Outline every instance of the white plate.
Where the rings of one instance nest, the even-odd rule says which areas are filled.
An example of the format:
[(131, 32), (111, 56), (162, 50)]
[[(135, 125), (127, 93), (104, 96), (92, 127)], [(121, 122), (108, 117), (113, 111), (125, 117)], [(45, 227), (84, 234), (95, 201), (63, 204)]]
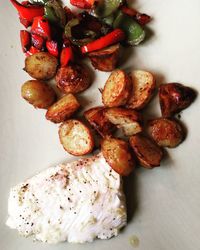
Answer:
[[(0, 134), (0, 188), (1, 192), (0, 229), (1, 236), (0, 245), (0, 250), (42, 250), (46, 249), (51, 250), (64, 249), (73, 250), (122, 249), (126, 250), (133, 249), (129, 242), (129, 236), (137, 235), (139, 242), (138, 250), (197, 250), (200, 246), (200, 176), (199, 155), (200, 135), (199, 124), (200, 104), (198, 98), (193, 105), (182, 113), (181, 119), (188, 128), (188, 135), (184, 143), (174, 150), (168, 150), (170, 156), (163, 162), (162, 166), (151, 171), (140, 168), (136, 170), (129, 188), (129, 208), (131, 219), (127, 226), (118, 237), (107, 241), (96, 240), (93, 244), (73, 245), (65, 243), (52, 246), (34, 242), (30, 239), (21, 238), (16, 231), (12, 231), (4, 225), (7, 215), (7, 200), (10, 187), (41, 170), (47, 167), (64, 160), (69, 160), (73, 158), (64, 152), (58, 138), (57, 131), (57, 126), (47, 121), (44, 116), (45, 112), (40, 110), (35, 110), (20, 97), (20, 87), (29, 77), (22, 69), (24, 65), (24, 57), (21, 51), (18, 30), (23, 28), (19, 24), (16, 12), (8, 1), (1, 1), (0, 14), (0, 107), (1, 111)], [(148, 69), (156, 74), (158, 83), (175, 81), (185, 83), (199, 90), (200, 78), (199, 68), (200, 64), (200, 0), (170, 0), (166, 1), (158, 0), (139, 0), (134, 3), (139, 9), (152, 15), (154, 19), (149, 26), (154, 33), (152, 37), (142, 45), (136, 48), (122, 68)], [(95, 82), (92, 87), (83, 94), (82, 100), (86, 108), (101, 103), (100, 93), (97, 88), (103, 86), (108, 74), (99, 72), (95, 75)], [(151, 103), (151, 114), (160, 115), (157, 99)]]

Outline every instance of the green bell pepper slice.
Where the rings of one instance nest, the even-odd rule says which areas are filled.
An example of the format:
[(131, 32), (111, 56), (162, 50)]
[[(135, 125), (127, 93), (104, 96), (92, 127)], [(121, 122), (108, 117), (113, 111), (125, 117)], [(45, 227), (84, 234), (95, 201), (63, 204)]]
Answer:
[(120, 11), (119, 12), (113, 24), (113, 27), (116, 28), (120, 28), (125, 32), (126, 36), (126, 40), (129, 45), (137, 45), (143, 41), (145, 37), (145, 32), (141, 25), (137, 23), (134, 19), (125, 14)]
[(97, 17), (102, 17), (100, 18), (106, 17), (110, 15), (118, 9), (119, 7), (123, 2), (123, 0), (101, 0), (98, 5), (94, 11), (94, 12)]

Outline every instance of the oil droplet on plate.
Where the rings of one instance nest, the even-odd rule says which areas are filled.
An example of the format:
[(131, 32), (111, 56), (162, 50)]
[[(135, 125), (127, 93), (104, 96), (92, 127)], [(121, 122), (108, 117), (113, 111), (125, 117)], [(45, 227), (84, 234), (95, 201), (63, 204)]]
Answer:
[(132, 247), (138, 247), (140, 242), (138, 237), (136, 235), (132, 235), (129, 239), (129, 242)]

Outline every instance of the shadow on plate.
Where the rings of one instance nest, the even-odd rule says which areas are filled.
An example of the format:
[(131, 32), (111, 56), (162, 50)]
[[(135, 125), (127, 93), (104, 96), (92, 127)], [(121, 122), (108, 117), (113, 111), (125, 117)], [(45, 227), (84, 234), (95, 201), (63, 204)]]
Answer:
[(128, 223), (132, 221), (133, 218), (139, 207), (138, 200), (138, 188), (137, 177), (135, 173), (135, 172), (129, 176), (124, 178), (124, 192), (126, 197), (127, 215), (127, 221)]

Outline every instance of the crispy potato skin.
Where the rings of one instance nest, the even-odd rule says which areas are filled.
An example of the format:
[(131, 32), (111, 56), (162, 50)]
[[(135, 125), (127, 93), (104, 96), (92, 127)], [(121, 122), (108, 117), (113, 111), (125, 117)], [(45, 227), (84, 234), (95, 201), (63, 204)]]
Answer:
[(156, 86), (155, 78), (154, 77), (150, 72), (139, 70), (135, 70), (130, 73), (130, 76), (132, 80), (132, 92), (130, 96), (130, 98), (126, 106), (128, 108), (139, 110), (143, 109), (149, 102), (151, 99), (154, 93)]
[(114, 127), (112, 123), (106, 118), (104, 112), (105, 114), (105, 108), (103, 107), (94, 107), (84, 112), (84, 115), (85, 117), (93, 128), (103, 137), (108, 136), (106, 135), (111, 135), (111, 134), (114, 129)]
[(132, 148), (141, 166), (151, 169), (152, 168), (160, 166), (160, 163), (163, 156), (163, 152), (161, 148), (154, 142), (147, 137), (139, 134), (131, 137), (130, 137), (129, 141)]
[(157, 118), (159, 119), (155, 119), (148, 122), (148, 133), (159, 146), (173, 148), (179, 145), (183, 140), (185, 136), (184, 133), (182, 126), (176, 121), (171, 119), (163, 118)]
[(88, 70), (84, 65), (73, 64), (65, 67), (61, 67), (58, 71), (56, 75), (56, 82), (57, 86), (62, 92), (67, 93), (73, 93), (73, 94), (81, 92), (87, 89), (91, 84), (91, 79), (90, 74)]
[(56, 57), (53, 56), (47, 52), (41, 52), (28, 56), (25, 60), (25, 68), (24, 70), (32, 77), (39, 80), (48, 80), (54, 77), (56, 73), (58, 65), (58, 61)]
[(132, 87), (131, 79), (130, 78), (123, 70), (117, 69), (116, 70), (112, 72), (105, 84), (102, 94), (102, 100), (103, 104), (107, 107), (117, 107), (125, 105), (127, 103)]
[(101, 145), (101, 150), (103, 154), (104, 157), (110, 166), (119, 174), (123, 176), (127, 176), (128, 175), (134, 170), (135, 166), (135, 162), (130, 152), (128, 143), (120, 139), (113, 138), (109, 137), (106, 137), (102, 140)]
[(69, 118), (79, 109), (80, 105), (79, 103), (73, 94), (68, 94), (64, 96), (50, 107), (47, 111), (46, 115), (46, 119), (51, 121), (55, 123), (59, 123), (64, 121)]
[(60, 141), (63, 146), (64, 149), (69, 153), (76, 156), (82, 156), (89, 153), (93, 151), (94, 145), (94, 140), (91, 132), (87, 126), (81, 122), (77, 120), (73, 119), (75, 120), (68, 120), (60, 125), (59, 131), (59, 135)]
[(54, 90), (48, 85), (44, 82), (37, 80), (29, 80), (22, 85), (21, 90), (21, 94), (24, 99), (35, 107), (35, 108), (46, 109), (53, 104), (56, 100), (56, 94)]
[(196, 93), (192, 88), (188, 87), (185, 86), (179, 83), (167, 83), (169, 84), (164, 84), (160, 85), (159, 89), (159, 93), (160, 105), (163, 118), (164, 117), (170, 117), (188, 107), (194, 101), (196, 97)]
[(121, 108), (109, 108), (105, 110), (105, 115), (108, 120), (119, 128), (122, 128), (123, 132), (126, 136), (130, 136), (141, 132), (142, 130), (140, 123), (142, 121), (142, 117), (140, 113), (131, 109)]
[(114, 70), (117, 66), (119, 60), (120, 52), (120, 46), (119, 44), (115, 44), (117, 45), (110, 46), (104, 49), (97, 51), (89, 53), (88, 56), (89, 57), (94, 68), (97, 69), (101, 71), (109, 72)]

